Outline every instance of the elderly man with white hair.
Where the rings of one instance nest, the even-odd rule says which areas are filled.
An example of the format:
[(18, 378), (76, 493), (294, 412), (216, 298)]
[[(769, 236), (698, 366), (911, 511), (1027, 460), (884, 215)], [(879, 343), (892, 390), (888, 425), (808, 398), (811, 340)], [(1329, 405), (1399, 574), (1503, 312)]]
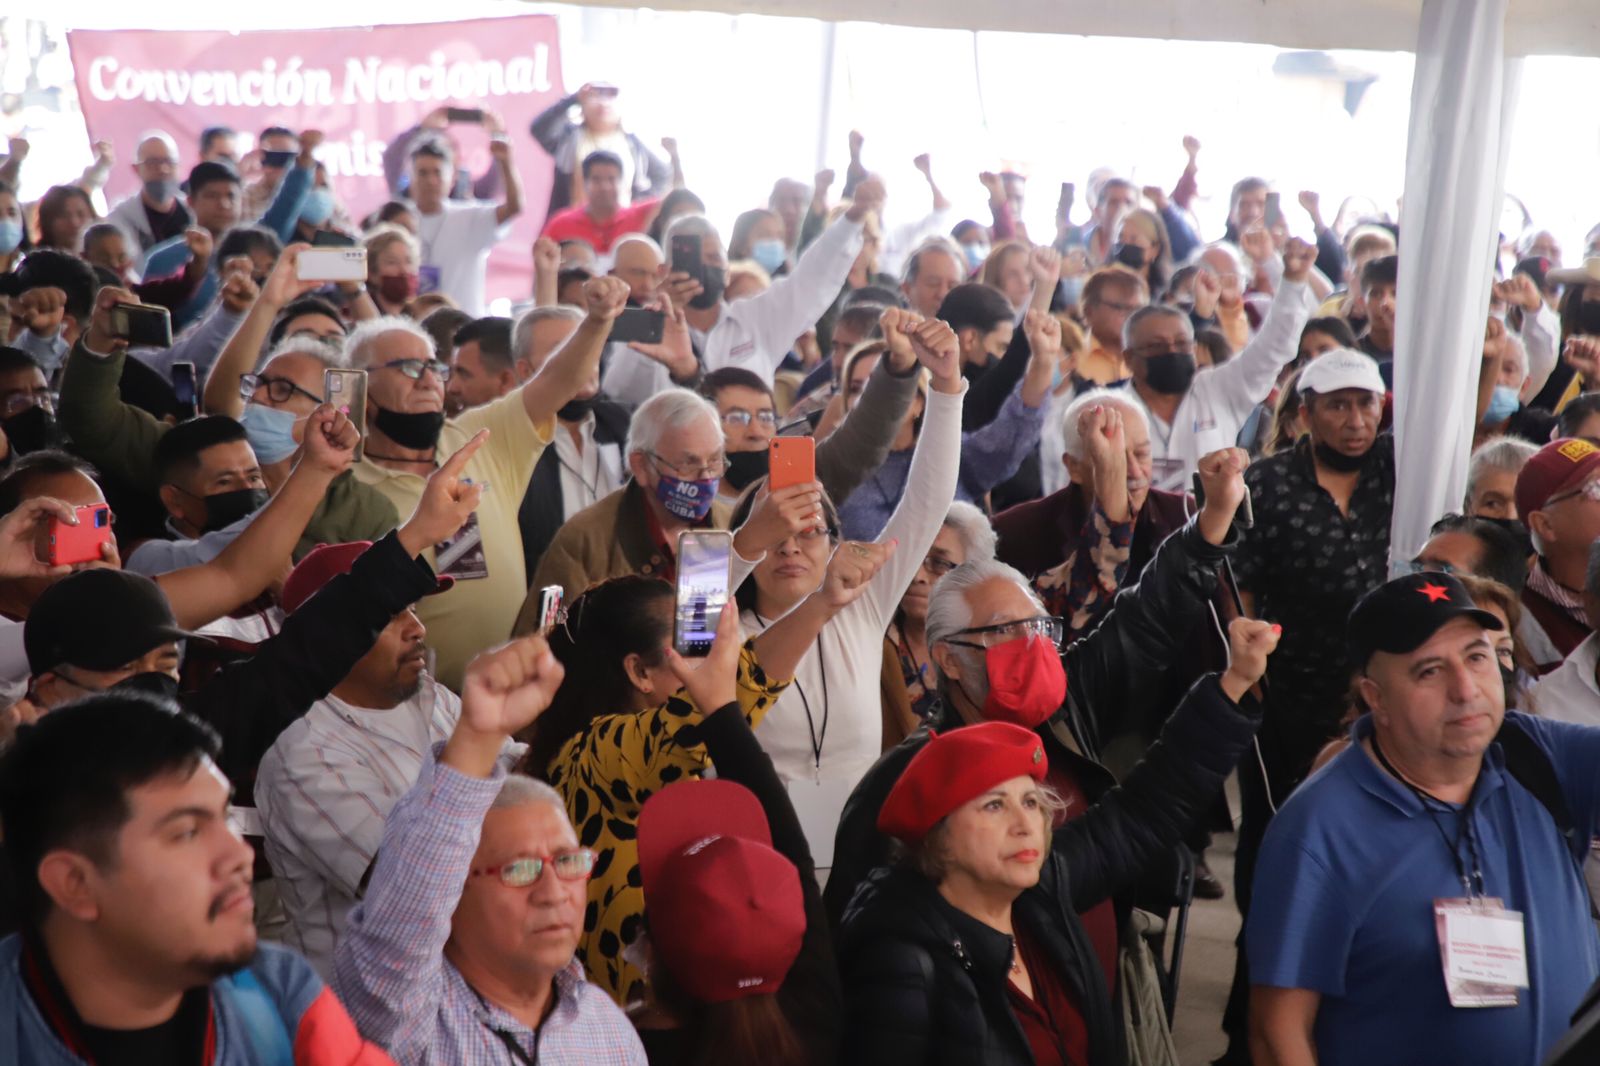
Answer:
[(194, 215), (180, 196), (180, 154), (175, 140), (165, 131), (151, 130), (142, 136), (137, 146), (131, 168), (141, 181), (140, 191), (119, 202), (108, 213), (106, 221), (118, 227), (139, 251), (139, 259), (154, 246), (183, 233), (194, 222)]
[[(1202, 461), (1208, 503), (1195, 520), (1163, 544), (1139, 585), (1123, 591), (1101, 625), (1085, 638), (1063, 648), (1061, 622), (1047, 613), (1024, 575), (999, 561), (975, 559), (939, 578), (929, 598), (926, 634), (939, 700), (924, 727), (886, 754), (866, 773), (846, 804), (835, 846), (835, 860), (825, 894), (830, 916), (837, 919), (868, 872), (888, 861), (888, 843), (875, 826), (883, 801), (913, 755), (928, 741), (928, 728), (940, 731), (982, 721), (1006, 721), (1039, 731), (1049, 749), (1050, 764), (1085, 768), (1078, 787), (1068, 790), (1079, 806), (1092, 797), (1084, 788), (1110, 788), (1109, 774), (1097, 764), (1102, 739), (1123, 729), (1128, 720), (1164, 716), (1171, 706), (1154, 706), (1167, 670), (1216, 587), (1216, 566), (1229, 552), (1233, 513), (1244, 495), (1245, 453), (1231, 448)], [(1221, 775), (1171, 810), (1170, 841), (1174, 845), (1188, 828), (1192, 816), (1213, 799)], [(1252, 715), (1239, 749), (1255, 729)], [(1226, 775), (1236, 752), (1219, 771)]]
[[(766, 292), (729, 304), (723, 298), (727, 261), (722, 239), (716, 228), (702, 214), (679, 217), (667, 228), (666, 241), (669, 250), (676, 238), (697, 238), (701, 254), (698, 275), (676, 269), (674, 263), (661, 286), (676, 307), (682, 308), (705, 371), (741, 366), (769, 381), (794, 344), (833, 305), (861, 249), (866, 215), (881, 208), (885, 193), (880, 181), (870, 178), (857, 187), (852, 207), (803, 252), (789, 275), (776, 280)], [(623, 403), (639, 404), (686, 377), (660, 358), (631, 347), (613, 349), (602, 384), (605, 393)]]
[(459, 719), (446, 742), (424, 761), (419, 778), (390, 811), (363, 899), (351, 913), (334, 955), (335, 990), (364, 1036), (383, 1047), (400, 1063), (457, 1066), (485, 1063), (582, 1062), (596, 1066), (646, 1066), (645, 1051), (627, 1018), (603, 990), (587, 981), (574, 953), (583, 929), (588, 881), (596, 855), (580, 845), (560, 795), (547, 784), (505, 770), (501, 756), (511, 737), (532, 725), (550, 704), (564, 671), (541, 637), (528, 637), (477, 657), (466, 670)]
[(363, 323), (347, 338), (345, 352), (349, 366), (368, 371), (364, 457), (355, 470), (357, 478), (388, 496), (399, 513), (410, 513), (423, 492), (427, 477), (442, 459), (481, 435), (466, 471), (471, 480), (490, 484), (474, 519), (451, 541), (436, 546), (430, 561), (438, 572), (455, 577), (455, 587), (420, 606), (419, 616), (432, 633), (439, 679), (452, 688), (459, 686), (464, 666), (474, 652), (500, 641), (510, 629), (528, 585), (517, 518), (519, 504), (537, 459), (554, 437), (556, 414), (595, 379), (604, 342), (627, 297), (627, 286), (616, 278), (600, 277), (585, 283), (585, 317), (569, 340), (528, 381), (506, 396), (447, 421), (444, 412), (445, 384), (450, 368), (436, 357), (430, 337), (409, 319), (385, 317)]

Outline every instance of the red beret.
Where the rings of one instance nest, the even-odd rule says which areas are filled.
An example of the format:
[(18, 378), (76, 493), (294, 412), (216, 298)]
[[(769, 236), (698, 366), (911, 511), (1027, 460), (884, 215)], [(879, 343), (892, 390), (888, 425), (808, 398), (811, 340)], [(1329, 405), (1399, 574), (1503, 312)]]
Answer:
[[(357, 541), (348, 543), (318, 545), (295, 566), (286, 580), (279, 597), (280, 605), (286, 614), (292, 614), (333, 578), (350, 570), (357, 559), (371, 547), (372, 541)], [(441, 593), (454, 586), (454, 578), (447, 575), (438, 577), (436, 587), (426, 595)]]
[(942, 735), (930, 732), (930, 740), (916, 753), (899, 778), (878, 814), (877, 827), (882, 832), (914, 845), (941, 820), (957, 808), (999, 784), (1020, 776), (1043, 780), (1049, 767), (1040, 738), (1033, 732), (1011, 723), (991, 721), (952, 730)]
[(1522, 468), (1515, 482), (1515, 500), (1519, 515), (1525, 524), (1530, 513), (1543, 509), (1552, 497), (1580, 488), (1591, 479), (1600, 468), (1600, 449), (1583, 439), (1566, 438), (1556, 440), (1542, 447)]

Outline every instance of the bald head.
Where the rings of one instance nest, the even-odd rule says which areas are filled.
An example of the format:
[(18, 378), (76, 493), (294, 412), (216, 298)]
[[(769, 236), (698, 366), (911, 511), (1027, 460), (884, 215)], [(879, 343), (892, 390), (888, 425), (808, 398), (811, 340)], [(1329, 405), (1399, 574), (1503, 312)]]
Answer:
[(643, 235), (631, 235), (618, 243), (613, 250), (614, 264), (610, 273), (629, 285), (631, 300), (641, 304), (653, 297), (658, 287), (660, 271), (664, 258), (660, 248), (652, 239)]

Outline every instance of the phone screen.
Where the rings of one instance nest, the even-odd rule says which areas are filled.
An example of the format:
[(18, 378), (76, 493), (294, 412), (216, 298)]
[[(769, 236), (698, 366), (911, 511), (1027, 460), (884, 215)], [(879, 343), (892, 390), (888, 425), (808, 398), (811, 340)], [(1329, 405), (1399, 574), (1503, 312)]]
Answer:
[(180, 361), (172, 364), (171, 375), (173, 389), (179, 405), (192, 406), (196, 403), (196, 381), (194, 363)]
[(324, 372), (324, 399), (349, 418), (360, 437), (354, 453), (355, 460), (359, 462), (362, 458), (366, 433), (366, 412), (367, 372), (363, 370), (340, 369), (330, 368)]
[(681, 234), (671, 237), (671, 248), (672, 270), (686, 274), (698, 280), (703, 279), (703, 255), (702, 238), (697, 234)]
[(729, 595), (731, 548), (732, 534), (722, 531), (686, 531), (679, 536), (674, 635), (674, 646), (681, 655), (693, 657), (708, 655)]

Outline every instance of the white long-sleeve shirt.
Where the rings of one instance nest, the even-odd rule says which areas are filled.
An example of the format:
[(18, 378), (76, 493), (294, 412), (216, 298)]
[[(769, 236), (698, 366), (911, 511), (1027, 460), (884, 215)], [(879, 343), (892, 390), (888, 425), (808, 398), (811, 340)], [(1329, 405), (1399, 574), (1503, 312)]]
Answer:
[(1258, 333), (1240, 353), (1222, 365), (1198, 370), (1170, 425), (1149, 409), (1131, 383), (1127, 389), (1129, 401), (1140, 405), (1148, 415), (1153, 462), (1152, 487), (1182, 493), (1196, 470), (1200, 456), (1234, 444), (1252, 410), (1269, 395), (1283, 366), (1295, 356), (1301, 332), (1317, 304), (1308, 283), (1283, 281), (1278, 287), (1270, 309)]
[[(796, 800), (818, 866), (830, 867), (834, 829), (848, 793), (881, 754), (882, 714), (879, 684), (885, 630), (939, 531), (955, 495), (960, 462), (963, 396), (929, 391), (924, 421), (902, 497), (879, 540), (899, 539), (898, 547), (862, 595), (825, 625), (814, 648), (797, 665), (795, 679), (754, 731), (781, 777), (794, 788), (820, 781), (829, 786), (818, 810)], [(760, 633), (775, 621), (745, 610), (740, 617), (746, 638)]]
[[(717, 322), (707, 333), (690, 332), (706, 372), (729, 367), (745, 368), (769, 381), (798, 338), (832, 306), (862, 246), (863, 224), (840, 217), (806, 249), (790, 275), (776, 279), (768, 290), (750, 298), (722, 304)], [(612, 399), (635, 406), (673, 385), (667, 368), (624, 345), (610, 345), (601, 390)]]

